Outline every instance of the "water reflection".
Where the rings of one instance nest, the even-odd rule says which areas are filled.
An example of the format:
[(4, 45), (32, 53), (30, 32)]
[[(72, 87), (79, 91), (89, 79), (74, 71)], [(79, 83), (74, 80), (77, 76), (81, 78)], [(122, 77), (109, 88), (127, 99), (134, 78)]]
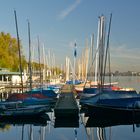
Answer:
[(79, 126), (79, 116), (78, 118), (76, 117), (69, 117), (71, 118), (67, 117), (64, 117), (58, 118), (59, 117), (55, 118), (55, 125), (54, 126), (55, 128), (60, 127), (64, 127), (62, 128), (67, 127), (71, 127), (78, 128)]
[[(57, 137), (54, 136), (59, 134), (57, 132), (58, 131), (62, 131), (60, 130), (65, 128), (68, 129), (63, 132), (68, 131), (66, 132), (70, 131), (72, 132), (75, 140), (77, 140), (78, 135), (79, 121), (79, 117), (77, 118), (68, 117), (64, 118), (55, 118), (53, 112), (50, 112), (40, 117), (28, 118), (15, 118), (17, 119), (10, 117), (12, 118), (1, 118), (0, 121), (1, 130), (4, 131), (6, 130), (6, 133), (9, 134), (12, 132), (14, 134), (12, 134), (14, 139), (23, 140), (38, 140), (53, 139), (57, 139)], [(60, 135), (58, 138), (58, 139), (61, 139)], [(67, 133), (64, 133), (64, 137), (66, 134)], [(54, 128), (56, 132), (54, 133)], [(59, 129), (60, 127), (62, 129)], [(5, 139), (6, 135), (4, 138)], [(52, 138), (49, 137), (51, 136)], [(58, 129), (56, 129), (57, 127)], [(4, 136), (4, 133), (3, 134)]]
[[(99, 116), (100, 117), (85, 117), (85, 115), (80, 113), (79, 118), (75, 119), (67, 118), (55, 118), (53, 113), (47, 113), (46, 116), (34, 119), (27, 119), (27, 118), (20, 120), (22, 119), (6, 119), (0, 120), (1, 131), (2, 130), (6, 132), (5, 134), (9, 134), (8, 131), (13, 133), (14, 137), (14, 139), (23, 140), (47, 140), (45, 139), (52, 140), (61, 140), (63, 136), (66, 139), (73, 139), (78, 140), (76, 139), (91, 140), (117, 140), (113, 136), (114, 129), (117, 126), (127, 126), (125, 129), (129, 126), (133, 126), (129, 130), (133, 133), (134, 128), (138, 127), (140, 123), (140, 119), (139, 118), (135, 118), (135, 120), (129, 119), (127, 118), (130, 118), (126, 116), (125, 118), (120, 119), (120, 117), (107, 118)], [(6, 136), (3, 138), (7, 140)], [(123, 133), (126, 133), (125, 132), (123, 128)], [(116, 129), (115, 130), (115, 136), (116, 134)], [(111, 126), (115, 126), (115, 127), (113, 127)], [(11, 130), (15, 129), (14, 130), (14, 131)], [(128, 130), (129, 129), (125, 130), (128, 131)], [(123, 127), (118, 127), (121, 128)]]
[[(15, 119), (14, 117), (4, 118), (4, 117), (0, 119), (0, 130), (2, 131), (6, 131), (4, 130), (9, 131), (14, 127), (21, 128), (21, 134), (19, 139), (23, 140), (25, 139), (30, 140), (34, 140), (33, 133), (33, 128), (36, 127), (40, 127), (40, 132), (39, 130), (40, 137), (39, 135), (40, 139), (41, 140), (45, 140), (45, 127), (46, 127), (48, 123), (46, 122), (50, 121), (50, 116), (49, 118), (48, 114), (45, 114), (45, 115), (35, 118), (36, 117), (30, 118), (17, 118)], [(27, 131), (28, 129), (28, 133)]]
[(138, 118), (135, 116), (134, 118), (130, 118), (127, 116), (124, 117), (124, 116), (121, 117), (115, 116), (111, 118), (107, 117), (109, 118), (102, 117), (102, 119), (100, 115), (99, 117), (97, 116), (95, 117), (89, 117), (86, 124), (86, 127), (100, 127), (102, 128), (111, 126), (124, 125), (134, 125), (138, 124), (136, 125), (140, 124), (140, 118)]
[[(118, 116), (113, 116), (113, 115), (110, 117), (106, 115), (105, 116), (103, 112), (102, 115), (103, 116), (96, 114), (96, 116), (93, 115), (92, 117), (87, 116), (83, 113), (81, 114), (80, 114), (82, 125), (84, 126), (87, 137), (87, 140), (97, 140), (95, 139), (102, 140), (117, 140), (117, 137), (113, 137), (117, 134), (117, 132), (119, 132), (119, 136), (118, 137), (124, 136), (125, 133), (126, 135), (126, 137), (125, 138), (129, 140), (133, 137), (131, 136), (140, 137), (136, 134), (138, 133), (136, 127), (137, 129), (140, 125), (140, 120), (139, 115), (137, 116), (138, 115), (133, 116), (133, 118), (129, 116), (122, 116), (118, 114)], [(115, 135), (113, 135), (114, 133)], [(127, 132), (128, 131), (130, 132)]]
[(46, 115), (42, 117), (32, 118), (16, 118), (16, 119), (13, 117), (5, 118), (1, 118), (0, 121), (0, 126), (1, 126), (4, 127), (2, 126), (9, 124), (7, 125), (12, 125), (16, 126), (16, 125), (20, 126), (30, 124), (36, 126), (46, 126), (47, 125), (47, 121), (50, 121), (50, 119), (48, 115), (46, 113)]

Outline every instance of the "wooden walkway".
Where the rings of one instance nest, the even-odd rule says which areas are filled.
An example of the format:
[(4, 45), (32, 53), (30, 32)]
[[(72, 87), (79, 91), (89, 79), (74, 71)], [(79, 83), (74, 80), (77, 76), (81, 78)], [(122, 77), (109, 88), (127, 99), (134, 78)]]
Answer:
[(79, 117), (79, 110), (76, 100), (72, 91), (73, 91), (73, 86), (71, 85), (64, 85), (61, 90), (61, 93), (59, 98), (55, 106), (54, 111), (55, 117)]

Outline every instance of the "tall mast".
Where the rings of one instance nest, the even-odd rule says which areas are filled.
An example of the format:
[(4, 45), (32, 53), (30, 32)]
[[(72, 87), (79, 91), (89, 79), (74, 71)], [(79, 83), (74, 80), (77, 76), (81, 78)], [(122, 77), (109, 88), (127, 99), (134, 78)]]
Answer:
[(93, 61), (94, 57), (93, 59), (93, 54), (94, 40), (94, 34), (91, 35), (91, 42), (90, 51), (89, 55), (90, 53), (89, 60), (89, 65), (90, 63), (89, 67), (89, 71), (90, 75), (91, 75), (93, 71), (91, 71), (93, 67), (93, 63), (94, 59)]
[[(107, 44), (105, 58), (105, 63), (104, 70), (104, 74), (105, 76), (106, 68), (107, 54), (108, 54), (109, 70), (109, 77), (110, 87), (111, 85), (111, 74), (110, 63), (110, 59), (109, 46), (110, 32), (111, 26), (112, 14), (111, 12), (110, 19), (109, 26), (107, 40)], [(104, 81), (104, 80), (103, 79), (103, 81)]]
[(100, 82), (102, 82), (100, 84), (102, 88), (103, 84), (103, 70), (104, 66), (103, 68), (104, 62), (104, 54), (105, 40), (105, 17), (103, 16), (102, 15), (100, 19), (101, 21), (101, 28), (100, 37), (99, 52), (99, 62), (100, 76), (99, 74), (100, 78)]
[(40, 47), (39, 36), (38, 39), (38, 56), (39, 64), (39, 68), (40, 80), (40, 89), (41, 87), (42, 81), (41, 72), (41, 68), (40, 55)]
[(18, 48), (19, 52), (18, 50), (19, 54), (19, 61), (20, 71), (21, 83), (22, 89), (21, 90), (23, 94), (23, 84), (22, 71), (21, 57), (20, 43), (18, 29), (17, 18), (16, 14), (16, 10), (14, 10), (15, 20), (16, 28), (17, 38)]
[(93, 53), (94, 41), (94, 34), (92, 34), (91, 39), (91, 62), (93, 62)]
[(29, 80), (30, 86), (30, 91), (32, 91), (32, 72), (31, 59), (31, 45), (30, 32), (30, 24), (28, 20), (28, 31), (29, 45), (29, 67), (30, 79), (29, 78), (30, 82)]
[(85, 54), (85, 81), (87, 81), (88, 75), (88, 71), (89, 57), (89, 53), (88, 42), (88, 38), (86, 41)]
[(43, 46), (43, 51), (42, 49), (43, 53), (43, 66), (44, 64), (43, 73), (43, 81), (47, 80), (46, 79), (46, 61), (45, 52), (44, 43)]
[[(97, 40), (96, 53), (97, 51), (96, 55), (96, 59), (95, 68), (95, 83), (99, 84), (98, 83), (97, 74), (98, 74), (97, 69), (98, 71), (98, 61), (99, 51), (98, 53), (99, 45), (99, 39), (100, 25), (100, 19), (98, 22), (98, 27)], [(99, 18), (100, 18), (100, 17), (99, 16)]]
[[(99, 52), (97, 52), (99, 56), (98, 57), (99, 57), (98, 64), (98, 84), (100, 91), (101, 92), (103, 84), (103, 68), (104, 62), (103, 64), (104, 60), (104, 51), (105, 37), (105, 18), (106, 17), (103, 16), (99, 17), (98, 35), (97, 46), (98, 46), (97, 51)], [(97, 66), (96, 64), (96, 68), (97, 70)], [(97, 56), (97, 54), (95, 55)], [(97, 57), (96, 58), (97, 61)]]

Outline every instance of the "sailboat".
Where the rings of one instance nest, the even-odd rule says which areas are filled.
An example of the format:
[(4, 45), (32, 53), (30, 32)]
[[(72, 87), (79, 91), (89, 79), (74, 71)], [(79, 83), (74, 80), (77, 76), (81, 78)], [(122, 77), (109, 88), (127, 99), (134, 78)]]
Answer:
[[(135, 91), (123, 91), (117, 90), (115, 91), (109, 88), (105, 89), (104, 86), (104, 75), (103, 66), (105, 66), (104, 61), (104, 39), (105, 41), (104, 34), (104, 30), (103, 32), (104, 26), (105, 20), (104, 16), (102, 16), (99, 18), (100, 22), (100, 27), (102, 32), (99, 34), (103, 35), (101, 36), (99, 44), (100, 44), (99, 57), (99, 67), (98, 76), (99, 81), (97, 89), (98, 93), (93, 96), (90, 97), (85, 99), (86, 100), (81, 100), (83, 105), (86, 106), (88, 111), (87, 112), (88, 115), (91, 116), (98, 114), (102, 116), (102, 114), (106, 114), (108, 116), (121, 115), (133, 117), (133, 116), (138, 115), (140, 116), (140, 95)], [(110, 17), (109, 29), (109, 33), (110, 33), (110, 29), (112, 14)], [(108, 39), (107, 43), (108, 45), (108, 41), (109, 41)]]
[(29, 117), (34, 118), (32, 117), (40, 116), (46, 113), (46, 112), (49, 108), (49, 106), (43, 105), (38, 105), (34, 106), (36, 105), (32, 106), (34, 105), (23, 106), (22, 102), (17, 101), (15, 102), (4, 102), (0, 103), (0, 118), (8, 118), (12, 117), (17, 118), (23, 118), (27, 117), (27, 118)]
[[(30, 117), (39, 116), (43, 114), (45, 114), (45, 112), (50, 111), (50, 106), (47, 104), (45, 103), (49, 103), (53, 101), (51, 100), (42, 99), (32, 98), (28, 93), (29, 97), (28, 95), (23, 93), (23, 89), (22, 72), (21, 74), (21, 78), (22, 90), (22, 94), (17, 93), (10, 96), (14, 96), (14, 98), (9, 97), (6, 101), (0, 102), (0, 118), (3, 117)], [(19, 38), (18, 31), (17, 20), (16, 11), (14, 11), (15, 16), (15, 20), (17, 33), (18, 46), (19, 50), (20, 66), (20, 72), (22, 68), (21, 65), (21, 60), (20, 49)], [(32, 90), (32, 86), (30, 84), (30, 86)]]
[[(29, 43), (29, 68), (30, 78), (29, 85), (30, 83), (29, 87), (30, 87), (29, 91), (27, 91), (23, 93), (23, 92), (22, 90), (22, 94), (15, 93), (9, 96), (7, 100), (6, 101), (10, 103), (11, 102), (21, 101), (23, 103), (21, 104), (25, 106), (34, 105), (43, 105), (45, 104), (46, 106), (50, 105), (50, 106), (55, 104), (57, 99), (57, 95), (54, 91), (50, 90), (42, 90), (42, 87), (37, 90), (33, 90), (32, 87), (32, 75), (31, 58), (31, 48), (30, 31), (30, 25), (28, 20), (28, 27)], [(41, 78), (41, 65), (40, 68), (40, 84), (42, 83)], [(39, 65), (40, 63), (40, 54), (39, 55)], [(38, 50), (39, 48), (39, 39), (38, 41)], [(40, 50), (38, 51), (40, 52)], [(16, 22), (17, 24), (17, 21)], [(20, 53), (20, 50), (19, 51)], [(21, 82), (22, 84), (22, 81)]]

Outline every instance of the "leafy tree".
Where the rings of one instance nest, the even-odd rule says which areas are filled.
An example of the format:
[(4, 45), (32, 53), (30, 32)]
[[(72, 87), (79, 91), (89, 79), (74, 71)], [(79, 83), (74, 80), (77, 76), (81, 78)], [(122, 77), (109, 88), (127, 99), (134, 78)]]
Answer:
[[(16, 38), (11, 37), (11, 36), (8, 32), (7, 34), (3, 32), (1, 32), (0, 35), (0, 67), (5, 68), (7, 68), (11, 70), (12, 71), (19, 71), (19, 63), (18, 48), (17, 42)], [(24, 55), (21, 56), (22, 60), (22, 64), (23, 70), (27, 65), (27, 63)], [(22, 46), (20, 46), (21, 48), (22, 51)]]
[[(7, 68), (12, 71), (19, 71), (19, 52), (17, 43), (17, 39), (13, 37), (8, 33), (0, 32), (0, 68)], [(20, 41), (21, 58), (22, 62), (22, 70), (27, 68), (28, 64), (26, 60), (24, 54), (23, 56), (21, 43)], [(39, 71), (41, 65), (41, 69), (43, 69), (44, 65), (42, 64), (39, 65), (37, 62), (32, 62), (32, 70), (37, 71)], [(59, 68), (55, 67), (53, 68), (51, 68), (51, 70), (53, 74), (56, 73), (57, 75), (61, 73), (61, 70)], [(46, 67), (47, 69), (47, 64)]]

